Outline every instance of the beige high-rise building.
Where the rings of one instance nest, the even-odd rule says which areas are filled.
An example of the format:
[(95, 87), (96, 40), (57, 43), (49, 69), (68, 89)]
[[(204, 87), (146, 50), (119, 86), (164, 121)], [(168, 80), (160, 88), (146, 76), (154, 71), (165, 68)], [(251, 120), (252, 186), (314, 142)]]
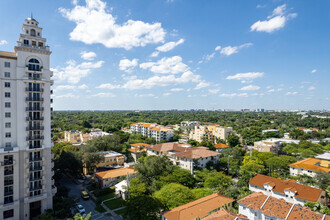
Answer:
[(53, 167), (51, 149), (53, 145), (51, 137), (51, 86), (53, 82), (51, 78), (53, 74), (50, 70), (49, 59), (51, 52), (46, 44), (46, 40), (42, 35), (42, 29), (34, 18), (27, 18), (22, 27), (22, 32), (19, 36), (17, 44), (14, 48), (14, 52), (6, 52), (0, 51), (0, 170), (0, 219), (28, 220), (53, 207), (53, 197), (56, 192), (56, 188), (52, 178), (54, 174)]

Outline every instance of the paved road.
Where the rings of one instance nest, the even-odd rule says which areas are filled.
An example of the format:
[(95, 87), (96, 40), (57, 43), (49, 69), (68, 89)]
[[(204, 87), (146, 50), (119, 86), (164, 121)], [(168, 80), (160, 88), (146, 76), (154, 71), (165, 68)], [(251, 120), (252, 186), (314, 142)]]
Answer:
[(81, 194), (82, 186), (81, 184), (77, 184), (73, 183), (70, 179), (65, 176), (61, 179), (61, 184), (63, 185), (69, 189), (69, 196), (73, 196), (78, 199), (79, 199), (79, 204), (83, 205), (86, 211), (86, 213), (92, 213), (92, 219), (95, 220), (116, 220), (116, 218), (98, 213), (95, 209), (95, 204), (91, 199), (85, 200), (82, 199), (80, 195)]

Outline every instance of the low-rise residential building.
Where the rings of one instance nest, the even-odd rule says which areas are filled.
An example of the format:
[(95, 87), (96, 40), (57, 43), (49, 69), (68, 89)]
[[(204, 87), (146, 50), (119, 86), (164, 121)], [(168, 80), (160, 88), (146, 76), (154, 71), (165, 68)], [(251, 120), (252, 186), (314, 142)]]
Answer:
[(74, 145), (80, 145), (85, 143), (90, 140), (92, 140), (96, 138), (105, 136), (110, 135), (109, 133), (105, 132), (104, 132), (100, 129), (91, 129), (90, 133), (84, 133), (80, 131), (76, 130), (66, 131), (64, 133), (64, 142), (68, 142)]
[(222, 153), (224, 149), (230, 148), (229, 147), (229, 146), (225, 144), (221, 143), (217, 144), (213, 146), (215, 147), (217, 152), (221, 152)]
[(269, 195), (275, 198), (282, 199), (292, 203), (299, 204), (302, 206), (307, 202), (319, 202), (324, 205), (327, 205), (327, 201), (326, 192), (320, 189), (304, 185), (298, 183), (292, 179), (283, 180), (276, 178), (260, 174), (258, 174), (250, 180), (249, 185), (249, 190), (255, 192), (261, 192), (265, 194), (265, 195)]
[(295, 176), (306, 174), (307, 175), (313, 177), (318, 173), (316, 172), (322, 172), (329, 173), (330, 171), (329, 164), (330, 166), (330, 161), (326, 160), (319, 159), (315, 158), (309, 158), (305, 159), (289, 165), (290, 169), (290, 175)]
[(199, 147), (191, 148), (190, 145), (181, 144), (173, 143), (164, 143), (162, 144), (152, 145), (147, 148), (147, 155), (155, 155), (160, 156), (164, 155), (168, 157), (174, 165), (177, 165), (184, 169), (189, 170), (192, 174), (195, 169), (201, 169), (206, 168), (207, 163), (212, 162), (215, 164), (218, 162), (220, 153), (213, 151), (209, 150), (205, 147)]
[(127, 180), (124, 180), (120, 182), (115, 185), (115, 194), (122, 198), (124, 200), (126, 200), (128, 195), (127, 194), (127, 190), (128, 186), (127, 184)]
[(119, 182), (119, 178), (123, 176), (130, 176), (130, 177), (134, 176), (137, 171), (133, 170), (135, 169), (131, 167), (125, 167), (127, 168), (122, 168), (116, 169), (100, 172), (94, 174), (95, 179), (97, 180), (101, 188), (113, 186)]
[(170, 140), (173, 138), (174, 134), (174, 133), (173, 129), (165, 127), (166, 126), (159, 125), (155, 123), (135, 123), (130, 126), (131, 133), (135, 133), (140, 134), (144, 136), (155, 138), (158, 142), (165, 140), (169, 141)]
[(289, 139), (279, 138), (272, 138), (264, 140), (254, 142), (254, 146), (251, 148), (260, 152), (271, 152), (278, 153), (281, 149), (283, 143), (290, 143), (299, 144), (300, 141), (298, 140)]
[[(103, 158), (97, 165), (96, 163), (96, 168), (109, 168), (117, 166), (123, 166), (125, 161), (125, 156), (122, 154), (112, 151), (103, 151), (105, 152), (101, 152), (95, 153), (103, 156)], [(83, 170), (84, 175), (86, 175), (91, 172), (91, 170), (87, 170), (86, 165)], [(96, 171), (95, 169), (94, 172)]]
[(324, 160), (330, 161), (330, 152), (326, 152), (326, 153), (315, 156), (315, 158), (319, 159)]
[(202, 219), (205, 220), (249, 220), (246, 216), (239, 214), (233, 213), (229, 211), (224, 208), (221, 208), (220, 210)]
[(217, 193), (214, 193), (214, 194), (207, 196), (186, 204), (175, 208), (169, 211), (162, 213), (162, 220), (180, 220), (203, 219), (211, 214), (216, 212), (220, 210), (223, 206), (231, 207), (234, 201), (235, 200)]
[(178, 141), (180, 143), (186, 143), (184, 144), (188, 143), (189, 139), (189, 137), (188, 136), (183, 134), (179, 134), (178, 137), (179, 138)]
[(128, 149), (130, 152), (134, 160), (135, 163), (140, 156), (141, 158), (141, 154), (142, 156), (144, 152), (145, 154), (147, 150), (147, 147), (150, 147), (150, 145), (145, 143), (135, 143), (130, 145), (131, 147), (132, 148)]
[(309, 208), (300, 206), (300, 205), (288, 202), (283, 199), (274, 198), (273, 196), (266, 195), (261, 192), (254, 192), (238, 201), (239, 207), (239, 214), (245, 215), (248, 219), (253, 220), (315, 220), (330, 220), (330, 217), (324, 214), (318, 213), (313, 211)]
[(212, 143), (217, 143), (217, 139), (221, 139), (226, 140), (227, 136), (233, 132), (233, 130), (231, 127), (227, 127), (216, 125), (196, 125), (192, 131), (190, 131), (189, 138), (190, 139), (195, 140), (199, 142), (201, 142), (204, 140), (208, 141)]
[(194, 126), (201, 125), (201, 122), (197, 121), (183, 121), (179, 124), (176, 124), (174, 129), (177, 130), (181, 129), (182, 130), (186, 131), (187, 130), (189, 131), (194, 129), (196, 127)]

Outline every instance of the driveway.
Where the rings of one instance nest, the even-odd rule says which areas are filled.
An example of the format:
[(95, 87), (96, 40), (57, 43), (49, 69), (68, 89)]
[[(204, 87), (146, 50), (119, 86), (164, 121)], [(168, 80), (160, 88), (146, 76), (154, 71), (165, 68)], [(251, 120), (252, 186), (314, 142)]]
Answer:
[(92, 214), (92, 219), (95, 220), (118, 220), (118, 218), (117, 218), (99, 213), (95, 210), (96, 205), (95, 204), (91, 199), (85, 200), (82, 199), (81, 196), (82, 185), (81, 184), (77, 184), (71, 181), (68, 177), (64, 176), (63, 176), (60, 182), (61, 182), (61, 184), (69, 189), (69, 196), (73, 196), (78, 199), (79, 199), (79, 204), (81, 204), (85, 209), (87, 214), (91, 212)]

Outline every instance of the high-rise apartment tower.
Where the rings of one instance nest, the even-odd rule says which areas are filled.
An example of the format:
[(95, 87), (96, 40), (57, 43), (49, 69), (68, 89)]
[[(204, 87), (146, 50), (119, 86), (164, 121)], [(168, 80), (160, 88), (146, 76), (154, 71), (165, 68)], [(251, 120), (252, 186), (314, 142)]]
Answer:
[(51, 52), (46, 44), (46, 40), (42, 35), (42, 29), (37, 21), (32, 17), (25, 20), (25, 22), (22, 26), (22, 31), (13, 52), (6, 52), (0, 51), (0, 219), (12, 219), (26, 220), (31, 219), (46, 210), (52, 208), (53, 197), (56, 192), (56, 188), (52, 178), (54, 174), (51, 149), (53, 145), (51, 137), (51, 100), (52, 71), (50, 71), (50, 56)]

